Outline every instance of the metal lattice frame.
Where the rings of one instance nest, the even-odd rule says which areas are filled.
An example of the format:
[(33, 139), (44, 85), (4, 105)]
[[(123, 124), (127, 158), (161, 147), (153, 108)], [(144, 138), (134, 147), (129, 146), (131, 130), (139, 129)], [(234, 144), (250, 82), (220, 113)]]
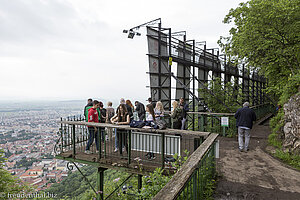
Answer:
[[(266, 84), (266, 79), (255, 72), (251, 73), (245, 65), (236, 66), (226, 61), (226, 56), (220, 56), (219, 51), (215, 49), (207, 49), (205, 44), (204, 48), (200, 48), (195, 40), (186, 40), (186, 34), (183, 35), (183, 41), (172, 35), (171, 28), (162, 28), (161, 23), (158, 23), (158, 27), (147, 26), (148, 49), (149, 65), (150, 85), (151, 96), (153, 101), (162, 101), (165, 110), (171, 110), (171, 100), (177, 100), (182, 96), (190, 106), (190, 111), (207, 111), (211, 110), (205, 104), (205, 99), (200, 94), (198, 89), (203, 88), (205, 83), (217, 77), (221, 78), (223, 83), (231, 82), (234, 84), (233, 89), (236, 93), (231, 95), (237, 95), (239, 90), (242, 91), (242, 100), (250, 102), (253, 106), (268, 102), (267, 96), (264, 91)], [(176, 87), (172, 87), (172, 78), (176, 79)], [(172, 96), (172, 92), (175, 88), (175, 99)], [(237, 102), (240, 106), (243, 102)], [(223, 102), (224, 107), (228, 106)], [(193, 123), (193, 130), (196, 128)], [(192, 121), (195, 121), (194, 116)]]

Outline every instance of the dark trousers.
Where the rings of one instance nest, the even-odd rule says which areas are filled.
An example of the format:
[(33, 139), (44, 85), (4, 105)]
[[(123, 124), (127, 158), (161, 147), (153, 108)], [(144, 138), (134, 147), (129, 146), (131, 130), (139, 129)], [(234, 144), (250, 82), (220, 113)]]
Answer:
[(117, 138), (115, 139), (118, 139), (118, 143), (119, 149), (120, 154), (122, 154), (122, 149), (125, 145), (126, 151), (128, 154), (128, 140), (127, 142), (128, 135), (127, 131), (121, 130), (117, 130)]
[(95, 137), (95, 141), (97, 150), (99, 150), (99, 142), (98, 135), (98, 131), (95, 131), (94, 127), (88, 127), (89, 137), (88, 142), (86, 148), (86, 150), (90, 150), (90, 146), (91, 146), (94, 140)]
[(100, 128), (101, 136), (102, 138), (101, 139), (103, 143), (105, 139), (105, 128), (103, 127), (99, 127)]

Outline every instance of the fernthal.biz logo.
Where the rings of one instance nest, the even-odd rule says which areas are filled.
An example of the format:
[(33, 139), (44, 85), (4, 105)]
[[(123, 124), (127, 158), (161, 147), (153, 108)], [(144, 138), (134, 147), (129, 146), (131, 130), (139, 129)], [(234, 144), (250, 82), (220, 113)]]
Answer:
[(34, 193), (7, 193), (4, 192), (0, 193), (0, 198), (14, 199), (17, 198), (25, 199), (32, 198), (56, 198), (57, 194), (49, 193), (50, 192), (44, 193), (46, 192), (42, 193), (36, 193), (38, 192)]

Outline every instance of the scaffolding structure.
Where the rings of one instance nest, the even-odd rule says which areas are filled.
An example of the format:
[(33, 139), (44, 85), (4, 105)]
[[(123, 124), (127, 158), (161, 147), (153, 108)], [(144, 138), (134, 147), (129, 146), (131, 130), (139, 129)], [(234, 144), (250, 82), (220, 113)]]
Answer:
[[(158, 26), (148, 25), (147, 28), (148, 54), (149, 62), (150, 90), (151, 96), (153, 101), (162, 101), (165, 110), (171, 111), (171, 104), (173, 100), (179, 100), (182, 96), (189, 105), (191, 112), (206, 112), (211, 110), (206, 104), (205, 100), (199, 89), (207, 89), (210, 93), (206, 83), (213, 80), (217, 77), (221, 79), (223, 84), (230, 82), (233, 84), (233, 91), (241, 91), (242, 95), (242, 102), (235, 102), (240, 105), (247, 100), (253, 106), (263, 104), (269, 101), (265, 93), (265, 89), (267, 85), (266, 79), (255, 71), (251, 71), (245, 64), (235, 65), (227, 60), (225, 55), (220, 55), (218, 48), (207, 49), (205, 41), (187, 40), (185, 31), (173, 32), (171, 28), (163, 28), (159, 18), (156, 25)], [(194, 122), (196, 117), (192, 116), (192, 131), (196, 128)], [(234, 112), (224, 104), (229, 112)], [(220, 102), (224, 102), (224, 100), (217, 100)], [(175, 79), (176, 84), (172, 85)], [(234, 99), (239, 99), (236, 95)]]

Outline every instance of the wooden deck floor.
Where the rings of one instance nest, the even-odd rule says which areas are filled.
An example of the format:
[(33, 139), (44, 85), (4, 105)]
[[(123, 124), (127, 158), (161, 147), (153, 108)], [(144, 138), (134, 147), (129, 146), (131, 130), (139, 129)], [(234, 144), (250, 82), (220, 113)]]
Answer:
[[(74, 157), (72, 149), (66, 151), (62, 153), (57, 156), (58, 159), (63, 159), (78, 162), (89, 164), (94, 163), (106, 168), (125, 168), (133, 173), (137, 173), (142, 174), (152, 172), (157, 168), (162, 167), (162, 158), (161, 154), (154, 152), (155, 159), (146, 157), (147, 151), (141, 151), (131, 150), (130, 164), (128, 161), (129, 157), (127, 152), (123, 151), (121, 156), (119, 151), (114, 153), (114, 140), (109, 140), (111, 141), (106, 141), (104, 153), (104, 143), (101, 143), (102, 152), (101, 153), (101, 159), (98, 152), (96, 154), (96, 146), (94, 142), (90, 149), (94, 153), (90, 154), (85, 154), (85, 143), (76, 146), (76, 153)], [(193, 152), (195, 147), (194, 140), (195, 136), (191, 135), (192, 136), (183, 136), (180, 141), (180, 148), (181, 156), (187, 156), (184, 152), (186, 149), (189, 153), (189, 156)], [(165, 162), (165, 169), (170, 172), (174, 171), (174, 168), (170, 162)], [(165, 155), (165, 159), (166, 157), (170, 158), (174, 156), (170, 155)]]

